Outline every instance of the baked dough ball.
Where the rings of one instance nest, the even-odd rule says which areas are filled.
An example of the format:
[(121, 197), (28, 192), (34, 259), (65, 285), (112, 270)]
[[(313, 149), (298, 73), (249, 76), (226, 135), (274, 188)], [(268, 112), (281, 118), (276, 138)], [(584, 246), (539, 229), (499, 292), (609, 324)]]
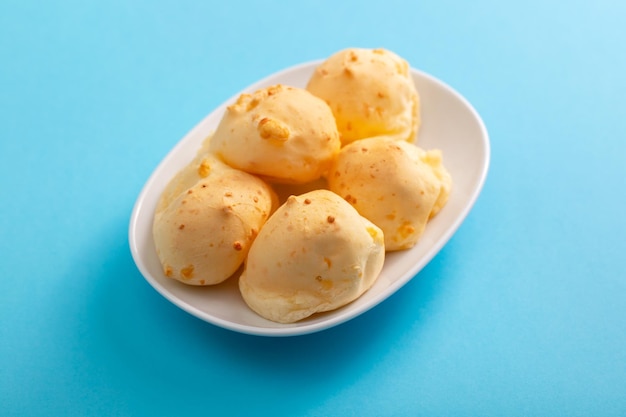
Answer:
[(420, 124), (419, 97), (406, 61), (394, 53), (384, 49), (375, 49), (349, 48), (333, 54), (317, 68), (308, 83), (306, 89), (329, 104), (335, 117), (343, 146), (356, 140), (385, 134), (398, 140), (414, 141)]
[(411, 143), (399, 141), (386, 137), (376, 137), (358, 141), (344, 147), (337, 158), (328, 175), (328, 185), (330, 190), (341, 196), (356, 208), (358, 212), (381, 228), (384, 232), (386, 249), (390, 251), (406, 249), (415, 245), (423, 233), (427, 223), (447, 202), (452, 183), (451, 177), (443, 165), (440, 150), (425, 151)]
[(241, 171), (229, 168), (211, 173), (180, 194), (160, 212), (156, 213), (153, 225), (153, 236), (158, 256), (166, 276), (191, 285), (210, 285), (222, 282), (235, 273), (242, 264), (254, 239), (277, 203), (277, 198), (272, 189), (259, 178)]
[(340, 197), (327, 190), (317, 190), (298, 196), (291, 196), (270, 218), (251, 247), (244, 271), (240, 278), (239, 285), (243, 298), (250, 308), (267, 319), (282, 323), (292, 323), (318, 312), (333, 310), (354, 300), (373, 285), (383, 266), (385, 254), (383, 233), (379, 228), (358, 214), (356, 210)]
[(269, 181), (287, 183), (306, 183), (320, 178), (340, 149), (339, 136), (333, 115), (327, 104), (304, 89), (280, 85), (276, 85), (256, 91), (252, 94), (242, 94), (235, 103), (228, 107), (210, 143), (210, 149), (230, 166), (261, 176)]

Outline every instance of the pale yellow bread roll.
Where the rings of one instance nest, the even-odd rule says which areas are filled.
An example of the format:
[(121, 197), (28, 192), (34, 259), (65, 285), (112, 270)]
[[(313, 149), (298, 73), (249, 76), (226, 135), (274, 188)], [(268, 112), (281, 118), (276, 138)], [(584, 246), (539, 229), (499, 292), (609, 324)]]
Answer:
[(384, 231), (386, 251), (407, 249), (415, 245), (424, 231), (428, 220), (438, 212), (446, 203), (451, 190), (452, 182), (450, 175), (443, 165), (440, 150), (424, 151), (413, 144), (386, 137), (376, 137), (358, 141), (344, 147), (335, 161), (328, 175), (329, 189), (341, 196), (353, 206), (363, 216), (367, 218)]
[(157, 252), (166, 276), (191, 285), (212, 285), (222, 282), (235, 273), (242, 264), (254, 239), (277, 203), (277, 198), (272, 189), (260, 179), (244, 172), (230, 168), (215, 171), (198, 181), (171, 201), (163, 210), (155, 214), (153, 226), (153, 237)]
[(400, 140), (415, 141), (420, 124), (420, 107), (419, 96), (410, 73), (408, 63), (396, 54), (384, 49), (349, 48), (335, 53), (316, 68), (308, 83), (306, 89), (321, 98), (329, 104), (335, 117), (343, 146), (356, 140), (374, 136), (385, 135)]
[(228, 107), (210, 143), (210, 150), (231, 166), (262, 177), (270, 181), (284, 183), (306, 183), (320, 178), (326, 171), (331, 161), (339, 151), (340, 145), (339, 136), (333, 115), (327, 104), (304, 89), (280, 85), (275, 85), (257, 91), (252, 94), (242, 94), (235, 103)]
[(383, 233), (379, 228), (358, 214), (356, 210), (339, 196), (327, 190), (317, 190), (298, 196), (291, 196), (269, 219), (252, 245), (239, 284), (242, 296), (250, 308), (267, 319), (282, 323), (292, 323), (316, 313), (335, 309), (353, 301), (373, 285), (383, 266), (385, 254)]

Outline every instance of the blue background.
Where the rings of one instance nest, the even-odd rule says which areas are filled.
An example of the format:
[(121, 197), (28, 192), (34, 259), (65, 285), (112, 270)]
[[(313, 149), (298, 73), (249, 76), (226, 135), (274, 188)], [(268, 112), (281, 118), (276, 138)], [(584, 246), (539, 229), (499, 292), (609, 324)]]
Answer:
[[(626, 416), (626, 268), (625, 264), (626, 146), (626, 4), (622, 1), (434, 1), (334, 2), (68, 1), (46, 2), (3, 0), (0, 4), (0, 410), (2, 416), (69, 415), (137, 415), (442, 416), (483, 415), (530, 416)], [(132, 262), (127, 240), (128, 223), (135, 199), (153, 169), (182, 136), (215, 107), (247, 85), (281, 68), (326, 56), (348, 46), (383, 47), (397, 52), (414, 66), (442, 79), (466, 97), (483, 117), (491, 137), (492, 164), (483, 192), (464, 224), (436, 258), (416, 278), (387, 301), (357, 319), (321, 333), (291, 338), (265, 338), (238, 334), (212, 326), (172, 306), (144, 280)]]

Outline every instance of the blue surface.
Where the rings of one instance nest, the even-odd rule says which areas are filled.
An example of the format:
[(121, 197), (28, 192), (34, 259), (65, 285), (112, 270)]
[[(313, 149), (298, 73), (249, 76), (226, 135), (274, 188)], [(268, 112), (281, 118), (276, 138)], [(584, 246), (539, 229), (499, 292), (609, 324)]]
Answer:
[[(436, 416), (626, 416), (626, 268), (625, 264), (626, 94), (626, 2), (534, 0), (514, 3), (487, 0), (420, 2), (265, 2), (261, 3), (168, 1), (44, 2), (8, 0), (0, 3), (0, 255), (0, 416), (76, 415), (137, 416), (143, 415)], [(419, 276), (384, 303), (350, 323), (310, 336), (273, 339), (236, 334), (205, 323), (172, 306), (146, 283), (133, 264), (127, 242), (127, 227), (133, 203), (148, 176), (173, 145), (212, 109), (240, 89), (278, 69), (328, 55), (347, 46), (384, 47), (399, 53), (415, 66), (447, 82), (473, 103), (484, 119), (492, 139), (492, 165), (483, 193), (457, 234)]]

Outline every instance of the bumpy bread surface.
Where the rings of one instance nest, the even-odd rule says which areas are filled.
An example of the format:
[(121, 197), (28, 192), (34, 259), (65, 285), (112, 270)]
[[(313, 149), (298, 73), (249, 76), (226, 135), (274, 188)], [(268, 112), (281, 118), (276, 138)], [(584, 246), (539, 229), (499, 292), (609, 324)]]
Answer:
[(385, 254), (383, 233), (379, 228), (361, 216), (347, 202), (328, 190), (317, 190), (298, 196), (291, 196), (269, 219), (252, 245), (239, 284), (242, 296), (249, 307), (263, 317), (276, 322), (289, 323), (298, 321), (318, 312), (333, 310), (355, 300), (374, 284), (383, 266)]
[(224, 168), (208, 174), (178, 196), (160, 211), (156, 213), (153, 225), (153, 236), (158, 256), (166, 276), (191, 285), (212, 285), (222, 282), (235, 273), (242, 264), (255, 237), (277, 204), (277, 198), (272, 189), (260, 179), (241, 171), (230, 168)]
[(327, 170), (331, 161), (340, 150), (340, 139), (332, 112), (327, 104), (304, 89), (280, 85), (274, 85), (257, 91), (252, 94), (242, 94), (235, 103), (228, 107), (210, 143), (210, 150), (231, 166), (261, 176), (269, 181), (287, 183), (306, 183), (320, 178)]
[(306, 89), (321, 98), (329, 104), (335, 117), (343, 146), (359, 139), (381, 135), (385, 135), (400, 140), (415, 141), (420, 124), (420, 106), (419, 97), (406, 61), (394, 53), (384, 49), (349, 48), (333, 54), (317, 68), (310, 79)]
[(376, 137), (357, 141), (344, 147), (335, 161), (328, 175), (328, 183), (329, 189), (341, 196), (367, 218), (383, 230), (385, 238), (385, 246), (387, 251), (407, 249), (415, 245), (423, 233), (427, 223), (445, 204), (448, 198), (452, 183), (451, 177), (443, 165), (440, 151), (436, 150), (425, 151), (411, 143), (399, 141), (385, 137)]
[(176, 174), (169, 182), (161, 194), (156, 210), (157, 214), (164, 210), (180, 195), (202, 179), (219, 172), (233, 169), (221, 161), (214, 155), (208, 152), (208, 145), (211, 137), (205, 139), (203, 145), (193, 160)]

